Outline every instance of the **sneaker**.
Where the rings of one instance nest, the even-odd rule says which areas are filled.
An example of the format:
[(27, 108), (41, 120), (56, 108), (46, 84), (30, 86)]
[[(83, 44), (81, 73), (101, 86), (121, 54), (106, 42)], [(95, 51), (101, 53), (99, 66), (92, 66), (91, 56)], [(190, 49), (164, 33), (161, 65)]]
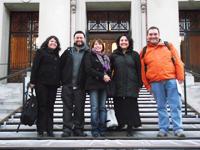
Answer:
[(179, 131), (175, 133), (175, 136), (182, 138), (186, 137), (184, 133), (182, 132), (184, 131)]
[(168, 135), (168, 134), (162, 131), (159, 131), (157, 135), (157, 137), (167, 137)]

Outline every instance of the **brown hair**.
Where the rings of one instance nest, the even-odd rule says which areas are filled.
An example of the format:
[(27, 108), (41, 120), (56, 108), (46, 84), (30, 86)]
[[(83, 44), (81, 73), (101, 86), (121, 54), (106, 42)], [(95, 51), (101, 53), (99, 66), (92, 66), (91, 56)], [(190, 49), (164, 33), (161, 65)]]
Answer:
[(96, 42), (102, 45), (102, 53), (104, 50), (104, 44), (102, 40), (100, 39), (97, 39), (93, 40), (93, 41), (91, 45), (91, 50), (94, 46), (95, 42)]

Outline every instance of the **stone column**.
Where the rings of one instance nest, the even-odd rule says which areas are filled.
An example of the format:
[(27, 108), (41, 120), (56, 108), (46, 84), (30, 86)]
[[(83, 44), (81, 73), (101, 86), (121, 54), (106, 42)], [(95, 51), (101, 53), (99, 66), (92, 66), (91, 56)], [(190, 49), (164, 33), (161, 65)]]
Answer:
[(8, 66), (9, 49), (9, 23), (10, 25), (9, 16), (9, 12), (4, 5), (4, 4), (1, 0), (0, 2), (0, 78), (6, 76), (8, 71), (7, 72)]
[(168, 41), (173, 43), (178, 50), (180, 50), (179, 35), (179, 20), (178, 11), (179, 13), (178, 4), (178, 0), (155, 0), (147, 0), (147, 11), (148, 23), (148, 27), (153, 26), (157, 26), (160, 30), (162, 40)]
[(141, 22), (142, 24), (141, 19), (141, 4), (139, 0), (133, 0), (131, 3), (131, 23), (132, 37), (134, 41), (134, 50), (135, 50), (139, 52), (141, 50), (142, 44), (142, 39), (141, 32), (142, 28), (140, 27), (142, 26)]
[(87, 25), (87, 21), (86, 12), (87, 14), (86, 9), (86, 4), (85, 0), (76, 0), (77, 2), (76, 18), (76, 26), (75, 30), (77, 31), (78, 30), (82, 30), (80, 31), (86, 32)]
[(77, 2), (76, 1), (78, 0), (71, 0), (71, 34), (70, 32), (71, 44), (70, 42), (71, 46), (72, 46), (74, 42), (73, 39), (74, 39), (73, 36), (76, 30), (76, 14), (77, 6)]
[(70, 0), (42, 0), (40, 1), (39, 20), (39, 43), (41, 44), (47, 37), (51, 35), (55, 35), (59, 38), (61, 45), (62, 50), (61, 53), (70, 45)]

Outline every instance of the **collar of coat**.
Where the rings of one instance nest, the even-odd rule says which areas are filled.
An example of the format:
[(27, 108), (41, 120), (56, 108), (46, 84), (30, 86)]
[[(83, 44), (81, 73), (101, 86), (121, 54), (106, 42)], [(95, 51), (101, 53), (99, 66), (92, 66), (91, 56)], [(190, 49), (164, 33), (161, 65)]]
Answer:
[[(123, 54), (122, 49), (117, 49), (113, 51), (113, 54), (124, 55), (124, 52)], [(130, 49), (126, 51), (126, 54), (131, 54), (133, 50), (130, 50)]]

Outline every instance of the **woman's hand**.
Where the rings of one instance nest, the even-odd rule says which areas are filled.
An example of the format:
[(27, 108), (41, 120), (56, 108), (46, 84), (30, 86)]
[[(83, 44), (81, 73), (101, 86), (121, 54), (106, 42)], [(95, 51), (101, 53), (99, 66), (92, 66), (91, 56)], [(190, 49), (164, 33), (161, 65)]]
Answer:
[(29, 86), (30, 88), (34, 88), (35, 86), (35, 84), (31, 84), (30, 82)]
[(109, 76), (106, 74), (105, 74), (103, 78), (103, 79), (105, 82), (109, 82), (111, 80)]

